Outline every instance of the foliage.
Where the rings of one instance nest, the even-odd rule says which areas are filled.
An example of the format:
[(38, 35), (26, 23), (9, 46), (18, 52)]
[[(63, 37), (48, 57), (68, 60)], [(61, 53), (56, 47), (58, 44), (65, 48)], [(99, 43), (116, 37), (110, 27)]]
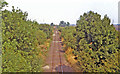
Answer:
[(51, 23), (50, 26), (54, 26), (54, 23)]
[(40, 24), (39, 27), (40, 30), (43, 30), (44, 34), (45, 32), (47, 36), (47, 39), (52, 38), (51, 35), (52, 37), (53, 31), (52, 33), (53, 27), (47, 24)]
[(42, 59), (40, 55), (39, 57), (39, 53), (41, 53), (37, 47), (39, 45), (44, 44), (44, 43), (47, 39), (51, 37), (50, 35), (52, 34), (52, 27), (46, 24), (39, 24), (35, 21), (33, 21), (27, 20), (28, 13), (27, 12), (23, 12), (19, 9), (14, 9), (14, 6), (12, 6), (12, 12), (7, 10), (2, 11), (2, 59), (3, 57), (2, 61), (3, 65), (2, 66), (2, 71), (5, 72), (41, 72), (42, 70), (42, 66), (41, 68), (43, 61), (43, 57)]
[(69, 26), (70, 24), (68, 21), (67, 23), (63, 21), (60, 21), (59, 26), (66, 27), (64, 26)]
[(3, 0), (0, 0), (0, 9), (1, 9), (9, 4)]
[[(102, 20), (100, 15), (91, 11), (89, 12), (84, 14), (80, 16), (80, 18), (77, 22), (77, 26), (74, 28), (76, 29), (75, 34), (77, 35), (73, 36), (75, 35), (72, 33), (72, 29), (71, 28), (67, 29), (66, 27), (60, 32), (64, 34), (61, 34), (61, 35), (64, 39), (65, 42), (62, 43), (65, 43), (67, 47), (68, 46), (72, 47), (74, 44), (75, 46), (73, 54), (78, 56), (77, 59), (78, 62), (76, 64), (80, 67), (80, 71), (87, 72), (120, 72), (120, 67), (118, 61), (118, 52), (120, 48), (119, 49), (118, 38), (118, 33), (115, 29), (113, 25), (110, 25), (110, 19), (109, 19), (106, 14)], [(73, 37), (75, 38), (72, 38), (74, 42), (69, 42), (71, 41), (68, 39), (72, 37)], [(73, 45), (70, 45), (66, 44), (66, 43), (70, 43)], [(70, 35), (74, 35), (72, 36), (70, 36)], [(70, 34), (71, 32), (72, 34)], [(75, 40), (76, 38), (76, 42)], [(74, 43), (75, 41), (75, 45)]]
[(67, 45), (69, 47), (75, 48), (76, 39), (75, 36), (76, 31), (75, 27), (69, 26), (70, 27), (60, 28), (59, 30), (61, 33), (61, 39), (63, 36), (64, 40), (63, 44)]

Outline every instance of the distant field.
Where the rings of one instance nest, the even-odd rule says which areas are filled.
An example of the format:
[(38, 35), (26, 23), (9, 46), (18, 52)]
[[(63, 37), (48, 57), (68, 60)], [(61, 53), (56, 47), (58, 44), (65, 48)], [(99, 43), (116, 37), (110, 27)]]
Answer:
[(120, 25), (115, 25), (113, 26), (117, 29), (115, 30), (120, 30)]

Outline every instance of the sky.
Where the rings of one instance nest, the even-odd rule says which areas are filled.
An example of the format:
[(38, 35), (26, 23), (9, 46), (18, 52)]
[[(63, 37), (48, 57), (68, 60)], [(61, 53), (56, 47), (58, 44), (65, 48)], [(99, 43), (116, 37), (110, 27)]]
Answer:
[(111, 23), (116, 24), (118, 23), (118, 4), (119, 0), (4, 0), (9, 3), (8, 7), (5, 9), (7, 9), (11, 11), (12, 10), (12, 6), (15, 6), (16, 9), (17, 7), (21, 9), (21, 10), (25, 12), (26, 10), (28, 13), (28, 19), (35, 20), (39, 23), (47, 23), (49, 24), (53, 22), (55, 24), (59, 24), (60, 21), (70, 22), (70, 24), (76, 24), (76, 22), (79, 18), (81, 14), (82, 16), (85, 12), (86, 13), (91, 10), (92, 11), (96, 12), (102, 16), (102, 19), (106, 13), (111, 20)]

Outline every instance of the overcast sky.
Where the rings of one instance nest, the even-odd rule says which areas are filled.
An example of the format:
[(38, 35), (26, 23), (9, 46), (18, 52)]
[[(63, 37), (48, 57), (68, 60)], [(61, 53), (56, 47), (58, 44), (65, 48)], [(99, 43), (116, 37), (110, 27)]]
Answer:
[(49, 24), (53, 22), (53, 23), (58, 24), (62, 20), (66, 22), (70, 22), (72, 24), (76, 24), (76, 20), (79, 19), (80, 15), (83, 15), (84, 12), (87, 12), (91, 10), (98, 13), (98, 14), (102, 15), (102, 17), (106, 14), (108, 15), (112, 22), (114, 19), (114, 24), (117, 24), (118, 22), (118, 4), (119, 0), (4, 0), (7, 1), (9, 4), (7, 9), (10, 10), (12, 9), (12, 6), (15, 6), (15, 8), (19, 7), (21, 10), (29, 12), (28, 13), (28, 18), (32, 20), (37, 19), (35, 20), (39, 22), (37, 23), (49, 23)]

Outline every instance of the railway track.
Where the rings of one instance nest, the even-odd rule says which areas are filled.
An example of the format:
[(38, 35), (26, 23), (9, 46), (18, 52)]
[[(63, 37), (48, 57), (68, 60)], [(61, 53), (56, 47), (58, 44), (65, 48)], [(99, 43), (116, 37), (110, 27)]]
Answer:
[[(62, 59), (60, 52), (61, 46), (60, 48), (59, 41), (60, 43), (59, 39), (60, 40), (59, 38), (57, 29), (56, 28), (54, 32), (54, 36), (53, 43), (54, 41), (54, 46), (57, 50), (59, 54), (59, 57), (58, 58), (60, 59), (59, 63), (60, 69), (59, 67), (57, 71), (58, 73), (61, 72), (63, 73), (62, 62), (61, 57)], [(53, 52), (52, 61), (52, 68), (51, 72), (54, 72), (54, 65), (55, 67), (54, 62), (54, 55), (55, 51), (51, 51)]]
[(64, 74), (64, 72), (74, 72), (74, 70), (70, 67), (70, 63), (69, 65), (64, 56), (64, 52), (63, 54), (62, 50), (63, 52), (62, 47), (59, 35), (57, 28), (55, 28), (53, 36), (53, 41), (51, 43), (50, 50), (48, 54), (48, 59), (47, 57), (46, 61), (49, 67), (50, 68), (44, 71), (47, 72), (56, 72), (58, 74)]

